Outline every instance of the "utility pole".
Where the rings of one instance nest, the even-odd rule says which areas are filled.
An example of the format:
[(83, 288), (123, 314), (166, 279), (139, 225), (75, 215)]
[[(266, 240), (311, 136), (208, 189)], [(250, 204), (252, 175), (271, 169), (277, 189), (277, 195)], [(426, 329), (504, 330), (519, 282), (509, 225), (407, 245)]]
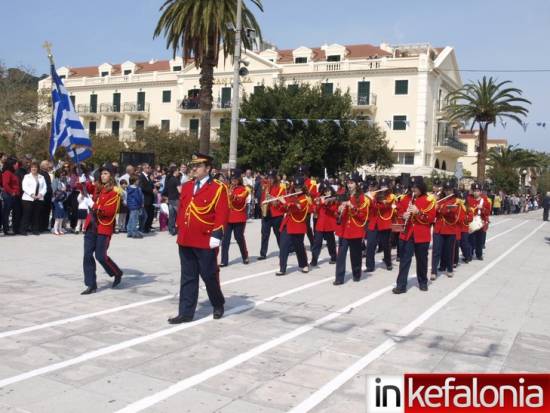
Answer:
[(231, 127), (230, 136), (229, 163), (230, 170), (236, 168), (237, 164), (237, 150), (238, 138), (239, 116), (239, 106), (240, 98), (239, 94), (240, 84), (240, 76), (239, 72), (240, 68), (241, 44), (242, 20), (242, 0), (237, 0), (237, 24), (235, 32), (235, 48), (233, 57), (234, 61), (234, 74), (232, 92)]

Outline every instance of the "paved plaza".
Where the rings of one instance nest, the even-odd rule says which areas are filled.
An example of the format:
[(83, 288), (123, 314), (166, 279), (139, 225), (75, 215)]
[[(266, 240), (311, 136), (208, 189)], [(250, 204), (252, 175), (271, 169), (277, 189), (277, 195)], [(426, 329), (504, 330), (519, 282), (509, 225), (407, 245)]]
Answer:
[(198, 310), (193, 323), (170, 326), (165, 320), (177, 313), (177, 293), (179, 289), (179, 261), (174, 237), (158, 232), (141, 240), (129, 239), (121, 234), (113, 237), (109, 253), (126, 273), (119, 289), (110, 289), (111, 281), (100, 268), (98, 293), (83, 297), (82, 255), (83, 235), (0, 238), (0, 315), (0, 412), (211, 412), (361, 412), (365, 410), (366, 375), (412, 372), (550, 372), (550, 243), (544, 239), (550, 235), (550, 225), (542, 223), (542, 211), (525, 214), (494, 217), (488, 234), (484, 260), (460, 265), (453, 278), (442, 276), (430, 284), (428, 293), (419, 290), (413, 277), (407, 294), (397, 296), (391, 293), (398, 266), (388, 272), (380, 261), (377, 270), (357, 283), (347, 279), (343, 286), (333, 287), (334, 266), (329, 264), (325, 248), (320, 266), (306, 275), (296, 270), (296, 256), (289, 257), (290, 271), (286, 277), (274, 277), (278, 266), (277, 246), (272, 237), (267, 261), (256, 261), (260, 239), (260, 221), (250, 222), (245, 229), (252, 263), (243, 266), (234, 243), (231, 248), (230, 265), (221, 270), (222, 289), (226, 297), (226, 315), (220, 320), (213, 320), (205, 289), (201, 289)]

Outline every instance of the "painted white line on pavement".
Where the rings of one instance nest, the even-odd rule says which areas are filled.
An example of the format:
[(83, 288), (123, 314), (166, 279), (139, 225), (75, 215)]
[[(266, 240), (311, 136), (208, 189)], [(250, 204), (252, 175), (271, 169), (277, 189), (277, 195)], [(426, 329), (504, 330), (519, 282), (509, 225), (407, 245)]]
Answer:
[(496, 226), (501, 224), (513, 220), (510, 218), (506, 218), (508, 219), (499, 220), (493, 223), (492, 221), (489, 225), (489, 228)]
[[(221, 364), (212, 367), (202, 372), (184, 379), (162, 391), (137, 401), (116, 412), (121, 413), (139, 412), (156, 404), (176, 394), (186, 390), (257, 356), (273, 348), (310, 331), (318, 326), (333, 320), (338, 317), (362, 305), (367, 303), (392, 290), (394, 284), (382, 288), (366, 296), (359, 300), (321, 318), (255, 347), (232, 358)], [(487, 240), (487, 242), (495, 239), (520, 227), (529, 221), (524, 221), (514, 227)], [(415, 275), (408, 279), (414, 279)]]
[[(200, 325), (213, 321), (212, 317), (207, 316), (192, 322), (165, 329), (146, 335), (127, 340), (113, 345), (82, 354), (80, 356), (36, 369), (14, 376), (0, 380), (0, 388), (19, 382), (44, 374), (52, 372), (109, 354), (157, 339), (195, 326)], [(225, 312), (226, 316), (246, 311), (262, 305), (287, 296), (316, 286), (334, 279), (334, 276), (331, 276), (282, 292), (261, 300), (242, 305), (232, 308)]]
[[(298, 405), (289, 411), (289, 413), (303, 413), (308, 412), (315, 407), (371, 363), (383, 355), (398, 343), (391, 339), (387, 339), (382, 343), (362, 358), (346, 369)], [(396, 333), (397, 337), (406, 337), (430, 318), (469, 286), (485, 274), (537, 232), (546, 223), (542, 223), (537, 227), (486, 266), (456, 288), (425, 311), (419, 316)]]
[(202, 372), (184, 379), (162, 391), (137, 401), (116, 412), (121, 413), (139, 412), (160, 402), (178, 393), (188, 389), (255, 357), (277, 346), (306, 333), (319, 326), (342, 316), (390, 291), (393, 286), (387, 286), (376, 291), (319, 319), (308, 323), (291, 331), (269, 341), (255, 347), (232, 358), (221, 364), (212, 367)]
[[(177, 297), (180, 294), (171, 294), (151, 299), (137, 302), (91, 313), (83, 314), (81, 315), (40, 324), (18, 329), (0, 332), (0, 338), (4, 338), (8, 337), (57, 326), (79, 321), (91, 318), (113, 313), (142, 306), (167, 300)], [(221, 287), (227, 285), (254, 278), (276, 272), (275, 268), (274, 270), (265, 271), (225, 281), (221, 283)]]

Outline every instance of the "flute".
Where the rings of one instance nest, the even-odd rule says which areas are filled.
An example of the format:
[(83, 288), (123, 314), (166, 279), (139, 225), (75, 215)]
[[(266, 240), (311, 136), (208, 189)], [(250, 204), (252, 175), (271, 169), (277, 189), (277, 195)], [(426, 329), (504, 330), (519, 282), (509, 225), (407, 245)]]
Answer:
[(294, 196), (300, 195), (304, 192), (301, 191), (300, 191), (293, 193), (282, 196), (276, 197), (262, 201), (262, 205), (277, 201), (281, 200), (282, 199)]

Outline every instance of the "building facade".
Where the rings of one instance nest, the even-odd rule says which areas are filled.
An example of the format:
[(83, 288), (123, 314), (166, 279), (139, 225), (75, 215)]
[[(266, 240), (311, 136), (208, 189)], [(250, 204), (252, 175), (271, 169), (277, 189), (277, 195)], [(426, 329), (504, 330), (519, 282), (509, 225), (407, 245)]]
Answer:
[[(269, 49), (255, 52), (246, 50), (241, 58), (247, 63), (248, 75), (242, 78), (240, 94), (253, 94), (257, 88), (283, 83), (289, 86), (303, 84), (320, 85), (325, 93), (332, 93), (338, 89), (351, 95), (354, 115), (359, 119), (369, 119), (376, 123), (386, 132), (389, 143), (396, 155), (397, 162), (390, 173), (429, 174), (434, 168), (454, 172), (458, 158), (467, 154), (467, 146), (458, 139), (457, 131), (444, 121), (442, 110), (447, 93), (463, 85), (453, 47), (434, 48), (427, 44), (405, 45), (344, 45), (332, 44), (314, 48), (302, 47), (286, 50)], [(156, 124), (166, 130), (198, 134), (200, 126), (198, 100), (200, 72), (193, 64), (184, 65), (180, 57), (172, 60), (141, 62), (137, 63), (129, 61), (113, 65), (107, 63), (97, 66), (76, 68), (62, 67), (57, 70), (62, 77), (85, 127), (91, 135), (102, 133), (114, 134), (125, 140), (132, 140), (137, 130)], [(215, 74), (211, 128), (215, 140), (221, 123), (229, 119), (231, 110), (233, 62), (221, 56)], [(50, 88), (49, 78), (39, 82), (39, 88)]]
[[(472, 177), (476, 177), (477, 173), (478, 140), (479, 132), (477, 129), (472, 131), (460, 131), (459, 136), (459, 140), (467, 146), (467, 153), (459, 158), (458, 160), (462, 165), (464, 171), (469, 171)], [(499, 138), (487, 138), (487, 148), (488, 150), (495, 147), (508, 147), (508, 140)]]

